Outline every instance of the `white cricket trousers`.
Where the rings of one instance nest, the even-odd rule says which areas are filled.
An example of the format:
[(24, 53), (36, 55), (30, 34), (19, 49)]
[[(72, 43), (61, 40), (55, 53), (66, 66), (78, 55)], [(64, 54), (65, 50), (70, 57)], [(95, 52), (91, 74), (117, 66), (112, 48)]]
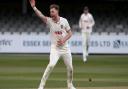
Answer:
[(73, 78), (73, 70), (72, 59), (71, 52), (70, 51), (64, 52), (62, 52), (58, 50), (53, 47), (51, 47), (50, 58), (49, 64), (48, 65), (45, 71), (40, 83), (39, 88), (42, 87), (44, 87), (47, 80), (54, 67), (57, 63), (60, 57), (62, 57), (65, 64), (67, 68), (67, 84), (72, 84)]
[(89, 32), (82, 32), (82, 42), (83, 54), (83, 58), (84, 58), (88, 55), (88, 51), (90, 39), (91, 33)]

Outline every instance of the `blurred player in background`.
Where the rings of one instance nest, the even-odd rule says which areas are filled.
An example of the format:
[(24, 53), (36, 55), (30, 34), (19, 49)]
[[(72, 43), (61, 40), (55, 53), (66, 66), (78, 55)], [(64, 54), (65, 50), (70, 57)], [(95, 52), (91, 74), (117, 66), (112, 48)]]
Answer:
[(80, 18), (79, 22), (79, 26), (81, 30), (82, 34), (82, 40), (83, 54), (83, 61), (86, 62), (87, 60), (87, 58), (86, 58), (88, 55), (88, 51), (90, 38), (93, 26), (94, 26), (95, 22), (91, 13), (89, 13), (89, 8), (85, 6), (84, 9), (83, 13)]
[(59, 16), (59, 6), (54, 4), (50, 6), (50, 17), (47, 17), (42, 14), (36, 7), (35, 4), (35, 0), (30, 0), (30, 3), (37, 16), (49, 27), (51, 36), (51, 46), (50, 57), (50, 61), (47, 67), (41, 80), (41, 82), (38, 89), (44, 89), (44, 88), (46, 81), (48, 78), (53, 69), (60, 57), (62, 57), (67, 68), (67, 77), (68, 75), (67, 83), (68, 89), (76, 89), (73, 85), (72, 83), (73, 79), (73, 71), (72, 58), (70, 48), (68, 46), (68, 40), (72, 35), (71, 29), (68, 22), (65, 18)]

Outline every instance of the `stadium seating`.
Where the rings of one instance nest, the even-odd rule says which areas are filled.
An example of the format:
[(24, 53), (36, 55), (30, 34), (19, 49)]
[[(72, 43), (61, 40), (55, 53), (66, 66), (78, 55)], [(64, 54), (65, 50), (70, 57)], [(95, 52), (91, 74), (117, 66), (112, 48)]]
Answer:
[[(0, 32), (4, 33), (5, 32), (21, 32), (19, 33), (26, 32), (44, 32), (48, 33), (49, 31), (47, 27), (40, 21), (41, 20), (37, 18), (34, 14), (32, 15), (21, 15), (10, 13), (0, 12)], [(113, 32), (118, 33), (123, 32), (128, 33), (128, 20), (125, 16), (123, 17), (122, 15), (118, 15), (115, 17), (112, 15), (99, 15), (101, 16), (96, 15), (96, 17), (94, 14), (95, 21), (96, 23), (93, 29), (93, 32), (99, 32), (97, 33), (106, 32), (108, 33)], [(69, 17), (68, 18), (68, 19), (70, 23), (73, 30), (73, 32), (80, 32), (79, 26), (78, 25), (78, 21), (79, 19), (74, 18), (76, 17), (71, 16)], [(78, 15), (77, 17), (79, 17)]]

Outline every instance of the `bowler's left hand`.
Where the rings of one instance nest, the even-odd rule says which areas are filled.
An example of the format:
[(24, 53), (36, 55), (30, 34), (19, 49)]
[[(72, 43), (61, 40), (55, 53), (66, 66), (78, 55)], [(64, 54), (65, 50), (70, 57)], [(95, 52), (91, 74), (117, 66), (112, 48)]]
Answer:
[(61, 46), (64, 45), (65, 41), (61, 39), (60, 38), (57, 42), (57, 46)]

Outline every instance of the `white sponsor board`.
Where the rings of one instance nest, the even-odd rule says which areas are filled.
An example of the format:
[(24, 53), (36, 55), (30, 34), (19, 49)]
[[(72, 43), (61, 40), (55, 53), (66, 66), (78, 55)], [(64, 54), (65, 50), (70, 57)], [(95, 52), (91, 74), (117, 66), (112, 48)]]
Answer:
[[(49, 35), (43, 33), (39, 34), (16, 34), (16, 33), (12, 35), (10, 34), (0, 34), (0, 53), (49, 53), (50, 51), (50, 40)], [(90, 53), (99, 54), (97, 53), (104, 54), (128, 54), (128, 35), (97, 35), (93, 34), (91, 37), (89, 52)], [(72, 53), (82, 53), (82, 39), (80, 34), (74, 34), (70, 40), (69, 39), (69, 44), (71, 48)]]
[(93, 35), (91, 38), (90, 46), (90, 50), (89, 48), (90, 53), (103, 53), (104, 55), (104, 53), (119, 54), (128, 54), (128, 35)]
[(49, 53), (50, 49), (50, 44), (49, 35), (41, 34), (40, 35), (34, 34), (28, 34), (30, 35), (26, 34), (21, 34), (23, 35), (17, 34), (12, 34), (14, 35), (8, 34), (3, 34), (5, 35), (0, 35), (0, 52), (3, 53)]

